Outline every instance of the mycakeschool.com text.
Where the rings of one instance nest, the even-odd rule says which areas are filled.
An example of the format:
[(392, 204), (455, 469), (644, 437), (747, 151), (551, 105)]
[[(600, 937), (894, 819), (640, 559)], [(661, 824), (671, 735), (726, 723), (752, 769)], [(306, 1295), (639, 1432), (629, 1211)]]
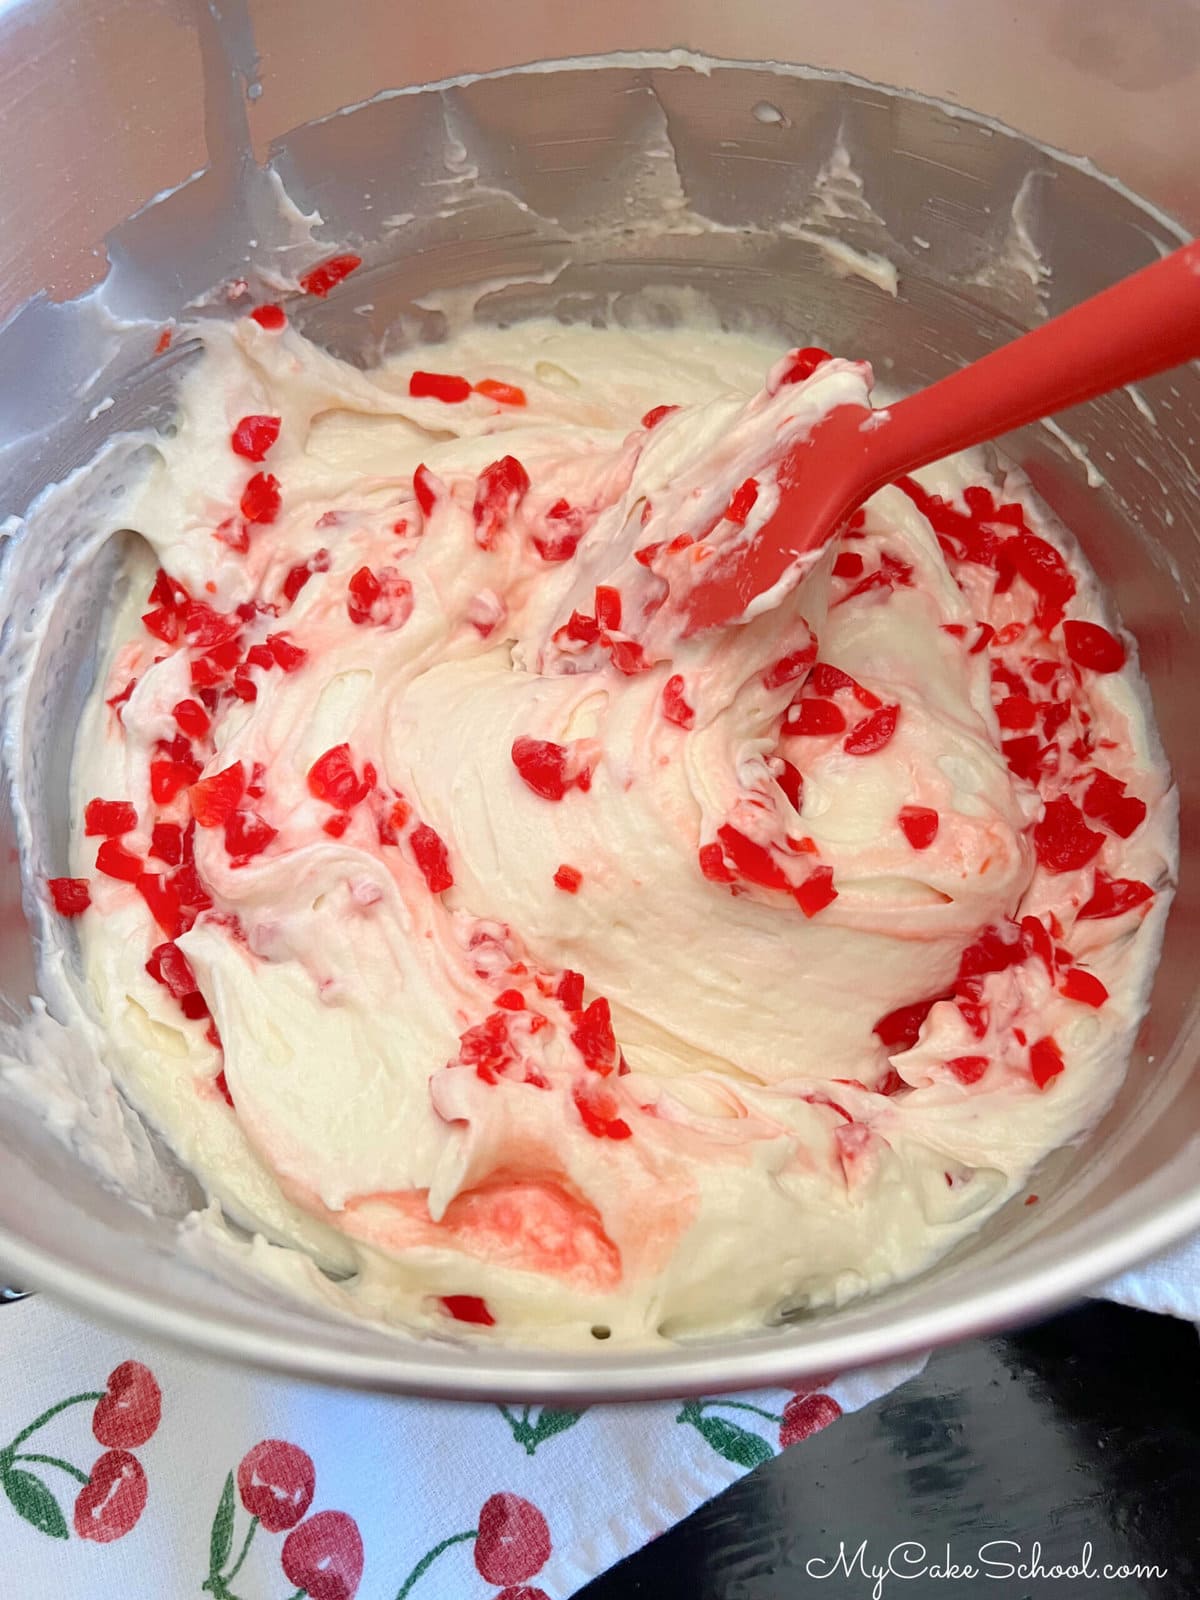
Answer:
[[(904, 1585), (919, 1579), (925, 1586), (941, 1582), (956, 1586), (947, 1593), (960, 1594), (965, 1583), (1026, 1585), (1065, 1582), (1115, 1583), (1166, 1577), (1169, 1569), (1164, 1565), (1108, 1562), (1097, 1559), (1090, 1540), (1074, 1551), (1050, 1551), (1039, 1539), (1026, 1544), (1011, 1539), (992, 1539), (974, 1546), (962, 1542), (933, 1548), (915, 1539), (875, 1549), (866, 1538), (855, 1546), (843, 1540), (826, 1552), (813, 1554), (803, 1562), (803, 1571), (810, 1580), (840, 1579), (839, 1592), (847, 1592), (844, 1580), (858, 1578), (870, 1600), (886, 1600), (887, 1595), (905, 1592)], [(919, 1592), (924, 1596), (937, 1591), (923, 1586)]]

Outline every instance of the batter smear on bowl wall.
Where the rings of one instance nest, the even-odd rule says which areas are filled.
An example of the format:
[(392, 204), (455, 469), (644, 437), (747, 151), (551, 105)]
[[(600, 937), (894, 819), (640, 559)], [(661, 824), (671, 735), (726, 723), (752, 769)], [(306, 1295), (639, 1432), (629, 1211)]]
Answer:
[(267, 309), (201, 332), (206, 352), (183, 382), (180, 425), (120, 514), (142, 536), (74, 755), (70, 871), (45, 889), (79, 931), (87, 983), (129, 1094), (230, 1216), (285, 1249), (257, 1248), (263, 1266), (336, 1305), (404, 1326), (513, 1343), (651, 1342), (839, 1303), (920, 1270), (1017, 1194), (1041, 1157), (1094, 1124), (1120, 1084), (1155, 964), (1175, 859), (1175, 803), (1133, 651), (1073, 541), (1012, 472), (989, 477), (982, 454), (961, 455), (879, 492), (790, 588), (732, 626), (686, 638), (670, 601), (722, 541), (772, 513), (781, 453), (834, 406), (870, 402), (866, 364), (706, 329), (475, 328), (366, 372), (336, 361)]

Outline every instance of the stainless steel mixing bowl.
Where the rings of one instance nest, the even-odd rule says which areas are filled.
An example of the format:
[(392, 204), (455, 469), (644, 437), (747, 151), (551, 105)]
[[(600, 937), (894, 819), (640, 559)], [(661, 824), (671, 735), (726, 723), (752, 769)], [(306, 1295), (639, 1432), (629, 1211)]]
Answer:
[[(1192, 4), (949, 3), (911, 0), (898, 28), (892, 6), (847, 0), (835, 7), (692, 4), (580, 8), (449, 0), (435, 8), (366, 0), (337, 15), (309, 0), (259, 0), (213, 8), (180, 0), (8, 4), (0, 14), (0, 66), (29, 93), (0, 95), (0, 363), (0, 512), (20, 513), (39, 486), (84, 460), (119, 424), (167, 412), (161, 369), (146, 365), (156, 328), (215, 283), (317, 254), (281, 221), (270, 169), (302, 208), (321, 210), (317, 240), (360, 247), (367, 264), (336, 296), (301, 310), (307, 332), (356, 360), (444, 327), (445, 291), (487, 284), (477, 314), (507, 320), (550, 307), (577, 318), (647, 306), (663, 286), (692, 286), (731, 320), (773, 326), (784, 338), (870, 356), (888, 383), (921, 384), (1153, 258), (1184, 236), (1168, 216), (1082, 163), (946, 102), (947, 96), (1090, 156), (1193, 225), (1200, 219), (1200, 178), (1187, 157), (1199, 85), (1200, 24)], [(0, 1123), (0, 1255), (9, 1273), (107, 1317), (229, 1357), (344, 1383), (450, 1395), (579, 1401), (736, 1388), (866, 1363), (1040, 1314), (1199, 1227), (1196, 948), (1199, 758), (1193, 697), (1200, 675), (1200, 375), (1194, 367), (1006, 441), (1046, 499), (1079, 534), (1137, 638), (1183, 798), (1182, 876), (1149, 1017), (1121, 1095), (1088, 1141), (1054, 1156), (1037, 1175), (1038, 1206), (1011, 1208), (932, 1271), (870, 1300), (759, 1333), (638, 1354), (596, 1348), (573, 1357), (417, 1343), (280, 1302), (267, 1289), (212, 1278), (179, 1253), (177, 1228), (196, 1192), (153, 1208), (106, 1185), (86, 1161), (87, 1119), (66, 1143), (8, 1095)], [(941, 102), (822, 72), (664, 58), (563, 65), (380, 96), (397, 86), (549, 56), (678, 42), (748, 57), (805, 58), (944, 96)], [(73, 709), (87, 674), (82, 652), (35, 765), (6, 738), (6, 783), (23, 786), (45, 813), (30, 872), (53, 870)], [(0, 814), (0, 991), (21, 1012), (37, 982), (8, 814)], [(3, 573), (4, 649), (22, 626), (40, 551), (16, 528)], [(849, 276), (832, 271), (830, 238), (859, 252)], [(103, 314), (73, 298), (103, 281)], [(896, 295), (872, 256), (897, 267)]]

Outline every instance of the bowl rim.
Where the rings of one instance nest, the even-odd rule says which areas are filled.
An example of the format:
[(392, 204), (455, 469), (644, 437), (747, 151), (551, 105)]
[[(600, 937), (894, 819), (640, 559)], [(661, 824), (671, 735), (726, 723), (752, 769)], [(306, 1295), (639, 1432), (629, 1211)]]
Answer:
[[(950, 1301), (904, 1309), (867, 1327), (843, 1329), (835, 1312), (822, 1332), (791, 1343), (785, 1331), (765, 1342), (730, 1334), (727, 1348), (704, 1345), (581, 1351), (395, 1338), (395, 1353), (339, 1348), (333, 1321), (324, 1342), (277, 1324), (258, 1331), (213, 1310), (171, 1304), (72, 1262), (0, 1225), (0, 1266), (15, 1281), (121, 1330), (168, 1342), (182, 1351), (293, 1378), (355, 1389), (449, 1400), (596, 1404), (641, 1401), (782, 1386), (821, 1374), (850, 1373), (1045, 1317), (1200, 1231), (1200, 1182), (1186, 1188), (1200, 1151), (1198, 1136), (1151, 1179), (1143, 1180), (1123, 1201), (1141, 1204), (1143, 1215), (1088, 1240), (1090, 1218), (1075, 1222), (1053, 1241), (1054, 1257), (1029, 1270), (1020, 1249), (991, 1269), (987, 1286)], [(766, 71), (779, 76), (827, 79), (917, 101), (952, 118), (1021, 140), (1129, 200), (1182, 244), (1192, 236), (1176, 219), (1083, 156), (1047, 145), (984, 112), (849, 72), (791, 62), (715, 57), (683, 48), (672, 51), (617, 51), (598, 56), (543, 59), (391, 89), (340, 109), (338, 116), (389, 98), (453, 88), (496, 78), (583, 69), (625, 68)], [(1182, 1192), (1167, 1200), (1146, 1191), (1171, 1177)]]
[[(1149, 1199), (1150, 1211), (1134, 1224), (1072, 1252), (1071, 1238), (1087, 1225), (1079, 1223), (1055, 1241), (1060, 1257), (1027, 1273), (1017, 1256), (994, 1270), (989, 1287), (949, 1306), (931, 1305), (864, 1329), (841, 1330), (834, 1315), (826, 1332), (799, 1345), (775, 1342), (768, 1346), (732, 1335), (728, 1352), (706, 1346), (624, 1351), (592, 1360), (577, 1352), (428, 1342), (409, 1346), (398, 1337), (395, 1354), (353, 1351), (276, 1328), (260, 1332), (230, 1323), (222, 1315), (165, 1305), (94, 1272), (75, 1267), (0, 1228), (0, 1259), (13, 1277), (120, 1328), (236, 1364), (326, 1384), (440, 1399), (584, 1404), (639, 1401), (781, 1386), (821, 1373), (850, 1373), (1045, 1317), (1200, 1230), (1200, 1185), (1165, 1205)], [(1194, 1167), (1198, 1139), (1156, 1176)]]

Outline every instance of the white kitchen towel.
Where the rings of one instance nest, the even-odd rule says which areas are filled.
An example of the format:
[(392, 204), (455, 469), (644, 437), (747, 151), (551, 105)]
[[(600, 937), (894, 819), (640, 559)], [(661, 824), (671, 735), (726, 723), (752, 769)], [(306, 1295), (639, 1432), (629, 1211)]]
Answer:
[[(673, 1525), (740, 1475), (876, 1399), (921, 1369), (923, 1358), (837, 1377), (800, 1388), (573, 1411), (391, 1398), (316, 1387), (236, 1369), (94, 1325), (40, 1295), (0, 1311), (6, 1358), (0, 1371), (0, 1502), (6, 1593), (69, 1600), (185, 1600), (487, 1600), (567, 1600), (587, 1582)], [(1112, 1298), (1194, 1319), (1200, 1317), (1200, 1238), (1107, 1287)]]

